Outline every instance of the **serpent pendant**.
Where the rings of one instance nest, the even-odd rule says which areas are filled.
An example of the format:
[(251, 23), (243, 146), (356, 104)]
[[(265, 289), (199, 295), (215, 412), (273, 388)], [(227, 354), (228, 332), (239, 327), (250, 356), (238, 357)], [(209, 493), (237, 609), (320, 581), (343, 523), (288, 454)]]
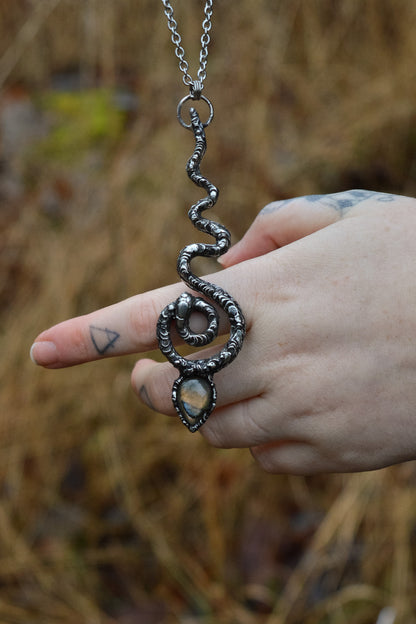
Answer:
[[(246, 330), (244, 316), (238, 304), (228, 293), (218, 286), (202, 279), (193, 273), (190, 266), (192, 259), (198, 256), (217, 258), (228, 250), (231, 243), (230, 232), (220, 224), (203, 217), (202, 212), (214, 206), (218, 198), (219, 191), (200, 171), (200, 165), (206, 150), (205, 128), (213, 117), (213, 110), (210, 101), (199, 93), (199, 97), (188, 96), (181, 101), (178, 107), (178, 118), (182, 125), (192, 130), (195, 138), (195, 148), (186, 166), (187, 173), (192, 182), (206, 191), (207, 196), (201, 199), (190, 208), (188, 215), (194, 226), (200, 231), (208, 234), (215, 238), (215, 244), (194, 243), (186, 246), (179, 254), (177, 265), (178, 274), (191, 290), (202, 296), (185, 292), (175, 301), (166, 306), (161, 313), (157, 325), (157, 336), (160, 350), (180, 374), (173, 384), (172, 391), (172, 402), (181, 420), (191, 432), (197, 431), (206, 421), (216, 406), (217, 394), (213, 379), (213, 375), (232, 362), (236, 357), (241, 349)], [(223, 310), (228, 317), (230, 328), (229, 338), (218, 353), (206, 359), (188, 359), (181, 356), (173, 346), (171, 332), (174, 322), (178, 334), (185, 343), (194, 347), (201, 348), (211, 343), (218, 335), (219, 316), (217, 308)], [(210, 119), (203, 124), (195, 108), (190, 108), (190, 124), (184, 124), (181, 115), (181, 106), (188, 98), (205, 100), (210, 108)], [(190, 319), (193, 312), (201, 313), (205, 317), (207, 324), (206, 330), (198, 334), (190, 329)]]

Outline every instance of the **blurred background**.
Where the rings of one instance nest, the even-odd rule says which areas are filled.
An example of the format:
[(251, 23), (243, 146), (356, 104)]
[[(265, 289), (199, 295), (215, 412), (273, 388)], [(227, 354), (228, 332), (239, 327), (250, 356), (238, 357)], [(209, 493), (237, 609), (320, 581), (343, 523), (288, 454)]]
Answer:
[[(181, 128), (175, 119), (177, 101), (186, 94), (160, 1), (153, 0), (0, 0), (0, 372), (0, 621), (10, 624), (408, 624), (416, 621), (415, 561), (416, 517), (415, 468), (412, 463), (368, 474), (310, 477), (271, 476), (260, 471), (247, 451), (213, 450), (197, 435), (191, 436), (178, 421), (153, 414), (135, 400), (128, 381), (135, 357), (107, 360), (60, 371), (37, 370), (27, 355), (35, 335), (52, 324), (175, 280), (178, 249), (197, 238), (185, 213), (198, 196), (183, 169), (193, 147), (192, 136)], [(205, 91), (215, 105), (216, 117), (208, 132), (208, 150), (202, 171), (222, 190), (215, 212), (237, 241), (266, 202), (303, 194), (334, 192), (354, 187), (416, 195), (416, 3), (407, 0), (216, 0)], [(177, 0), (174, 5), (192, 76), (196, 75), (204, 0)], [(201, 262), (201, 273), (214, 268)]]

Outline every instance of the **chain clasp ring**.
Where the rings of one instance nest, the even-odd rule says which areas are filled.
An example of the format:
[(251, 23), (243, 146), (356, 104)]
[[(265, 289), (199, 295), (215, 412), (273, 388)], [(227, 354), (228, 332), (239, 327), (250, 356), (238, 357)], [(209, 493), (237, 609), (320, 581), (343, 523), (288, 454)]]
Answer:
[(185, 103), (190, 100), (203, 100), (208, 105), (209, 109), (209, 116), (206, 122), (201, 124), (205, 128), (210, 124), (213, 119), (214, 115), (214, 110), (213, 106), (211, 102), (208, 98), (201, 94), (203, 86), (202, 82), (198, 81), (194, 81), (190, 86), (190, 94), (181, 99), (177, 107), (177, 117), (179, 122), (184, 128), (192, 130), (192, 124), (184, 122), (182, 115), (182, 108)]

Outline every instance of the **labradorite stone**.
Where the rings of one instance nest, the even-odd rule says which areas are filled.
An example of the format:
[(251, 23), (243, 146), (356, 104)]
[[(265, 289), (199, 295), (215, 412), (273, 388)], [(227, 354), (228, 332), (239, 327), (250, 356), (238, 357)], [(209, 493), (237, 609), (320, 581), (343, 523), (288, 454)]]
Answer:
[(191, 378), (183, 381), (179, 388), (178, 397), (180, 404), (187, 416), (195, 419), (202, 415), (209, 405), (212, 397), (212, 389), (210, 384), (206, 380), (199, 378)]

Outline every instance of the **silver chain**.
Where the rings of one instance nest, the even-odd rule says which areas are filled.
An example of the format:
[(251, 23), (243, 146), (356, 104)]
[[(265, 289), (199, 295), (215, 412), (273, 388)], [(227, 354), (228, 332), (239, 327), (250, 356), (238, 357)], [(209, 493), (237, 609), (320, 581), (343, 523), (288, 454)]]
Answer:
[(209, 33), (212, 26), (211, 17), (212, 19), (212, 12), (213, 0), (206, 0), (204, 11), (205, 17), (202, 23), (203, 32), (201, 38), (201, 48), (199, 58), (199, 68), (197, 73), (198, 81), (194, 81), (189, 73), (189, 65), (185, 57), (185, 51), (181, 44), (181, 38), (177, 29), (178, 25), (174, 17), (174, 12), (170, 0), (162, 0), (164, 11), (168, 21), (168, 27), (172, 34), (171, 39), (175, 47), (175, 53), (179, 61), (179, 68), (183, 74), (183, 81), (185, 85), (190, 87), (191, 92), (200, 93), (203, 87), (203, 83), (206, 77), (206, 70), (208, 54), (208, 45), (210, 41), (210, 37)]

